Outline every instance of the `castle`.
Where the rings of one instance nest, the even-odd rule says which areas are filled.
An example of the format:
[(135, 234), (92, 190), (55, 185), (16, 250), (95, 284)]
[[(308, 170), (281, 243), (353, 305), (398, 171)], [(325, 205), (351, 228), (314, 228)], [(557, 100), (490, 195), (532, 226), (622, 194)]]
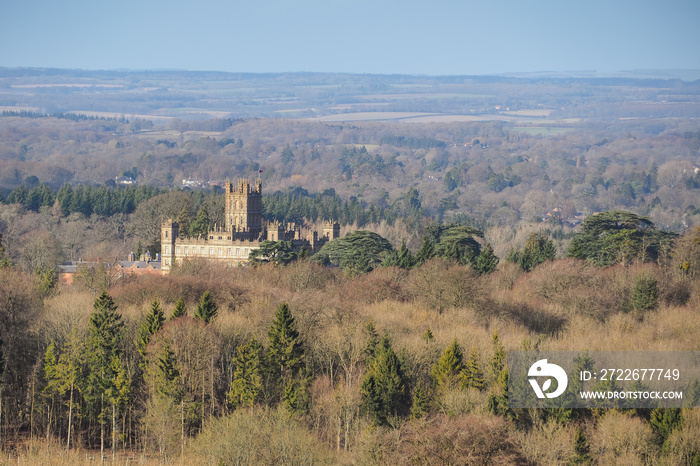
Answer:
[(225, 182), (225, 226), (217, 226), (206, 234), (196, 238), (180, 236), (179, 224), (171, 218), (163, 221), (161, 229), (161, 271), (166, 274), (173, 265), (189, 258), (200, 258), (218, 262), (231, 266), (246, 264), (251, 251), (259, 248), (262, 241), (291, 241), (295, 247), (305, 246), (313, 253), (317, 252), (323, 244), (340, 236), (340, 228), (337, 222), (325, 221), (322, 236), (315, 231), (305, 238), (301, 238), (301, 229), (292, 223), (284, 224), (277, 222), (266, 223), (262, 217), (262, 183), (259, 178), (253, 186), (248, 179), (239, 179), (237, 183)]

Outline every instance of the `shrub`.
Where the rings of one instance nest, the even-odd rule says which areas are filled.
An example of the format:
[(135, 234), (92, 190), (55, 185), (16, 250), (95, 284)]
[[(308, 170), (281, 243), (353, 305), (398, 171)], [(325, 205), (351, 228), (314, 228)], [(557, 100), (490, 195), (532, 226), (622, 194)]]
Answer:
[(635, 282), (632, 298), (632, 304), (635, 310), (651, 310), (657, 307), (658, 302), (659, 292), (656, 279), (650, 275), (642, 275), (637, 278)]
[(318, 446), (318, 442), (305, 427), (281, 409), (274, 410), (264, 409), (241, 409), (228, 416), (210, 420), (205, 426), (202, 432), (192, 443), (186, 452), (186, 464), (207, 464), (211, 465), (226, 464), (255, 465), (262, 464), (330, 464), (328, 454)]

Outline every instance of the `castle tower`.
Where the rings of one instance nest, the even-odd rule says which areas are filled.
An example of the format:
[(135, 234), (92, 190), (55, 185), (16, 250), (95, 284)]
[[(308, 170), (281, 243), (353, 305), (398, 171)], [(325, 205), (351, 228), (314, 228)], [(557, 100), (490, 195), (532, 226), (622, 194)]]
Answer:
[(175, 259), (175, 245), (179, 235), (179, 224), (171, 219), (167, 219), (162, 222), (161, 229), (161, 268), (164, 272), (169, 270), (174, 265)]
[(249, 239), (255, 240), (260, 236), (262, 229), (262, 185), (261, 180), (257, 180), (253, 187), (248, 179), (239, 179), (235, 185), (228, 181), (225, 186), (225, 212), (226, 230), (235, 234), (237, 232), (245, 232)]
[(329, 221), (324, 221), (323, 230), (323, 236), (329, 239), (329, 241), (340, 237), (340, 227), (339, 223), (331, 220)]

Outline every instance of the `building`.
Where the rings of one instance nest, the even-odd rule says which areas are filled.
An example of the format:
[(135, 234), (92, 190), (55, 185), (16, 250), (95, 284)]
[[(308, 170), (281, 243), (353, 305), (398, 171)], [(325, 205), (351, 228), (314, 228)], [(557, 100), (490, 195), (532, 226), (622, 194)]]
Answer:
[(101, 269), (114, 280), (133, 275), (161, 274), (161, 261), (158, 253), (153, 260), (149, 252), (137, 260), (132, 252), (126, 261), (105, 262), (101, 261), (90, 262), (81, 260), (64, 262), (58, 266), (58, 282), (64, 285), (72, 285), (76, 274), (83, 273), (90, 275), (94, 275), (97, 270)]
[(278, 222), (266, 223), (262, 217), (262, 183), (259, 178), (253, 185), (246, 179), (240, 179), (237, 183), (225, 182), (225, 222), (223, 226), (216, 225), (214, 229), (196, 238), (181, 235), (178, 223), (172, 219), (163, 220), (161, 231), (161, 270), (166, 274), (173, 265), (189, 258), (198, 258), (222, 263), (231, 266), (241, 265), (247, 262), (250, 252), (259, 248), (262, 241), (290, 241), (297, 247), (306, 246), (313, 253), (318, 251), (323, 244), (340, 236), (340, 225), (335, 222), (326, 222), (321, 236), (315, 230), (306, 238), (302, 238), (300, 228), (292, 223), (284, 225)]

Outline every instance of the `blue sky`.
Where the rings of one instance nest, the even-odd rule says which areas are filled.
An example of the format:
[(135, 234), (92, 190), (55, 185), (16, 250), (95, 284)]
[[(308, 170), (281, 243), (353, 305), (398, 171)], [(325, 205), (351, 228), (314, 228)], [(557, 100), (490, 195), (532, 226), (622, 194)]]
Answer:
[(591, 70), (609, 72), (638, 69), (700, 69), (700, 0), (532, 0), (528, 1), (494, 0), (483, 1), (459, 0), (388, 1), (376, 0), (211, 0), (187, 1), (139, 0), (102, 1), (62, 0), (0, 0), (0, 66), (99, 69), (175, 69), (244, 72), (280, 72), (303, 71), (440, 75), (488, 74), (516, 72)]

